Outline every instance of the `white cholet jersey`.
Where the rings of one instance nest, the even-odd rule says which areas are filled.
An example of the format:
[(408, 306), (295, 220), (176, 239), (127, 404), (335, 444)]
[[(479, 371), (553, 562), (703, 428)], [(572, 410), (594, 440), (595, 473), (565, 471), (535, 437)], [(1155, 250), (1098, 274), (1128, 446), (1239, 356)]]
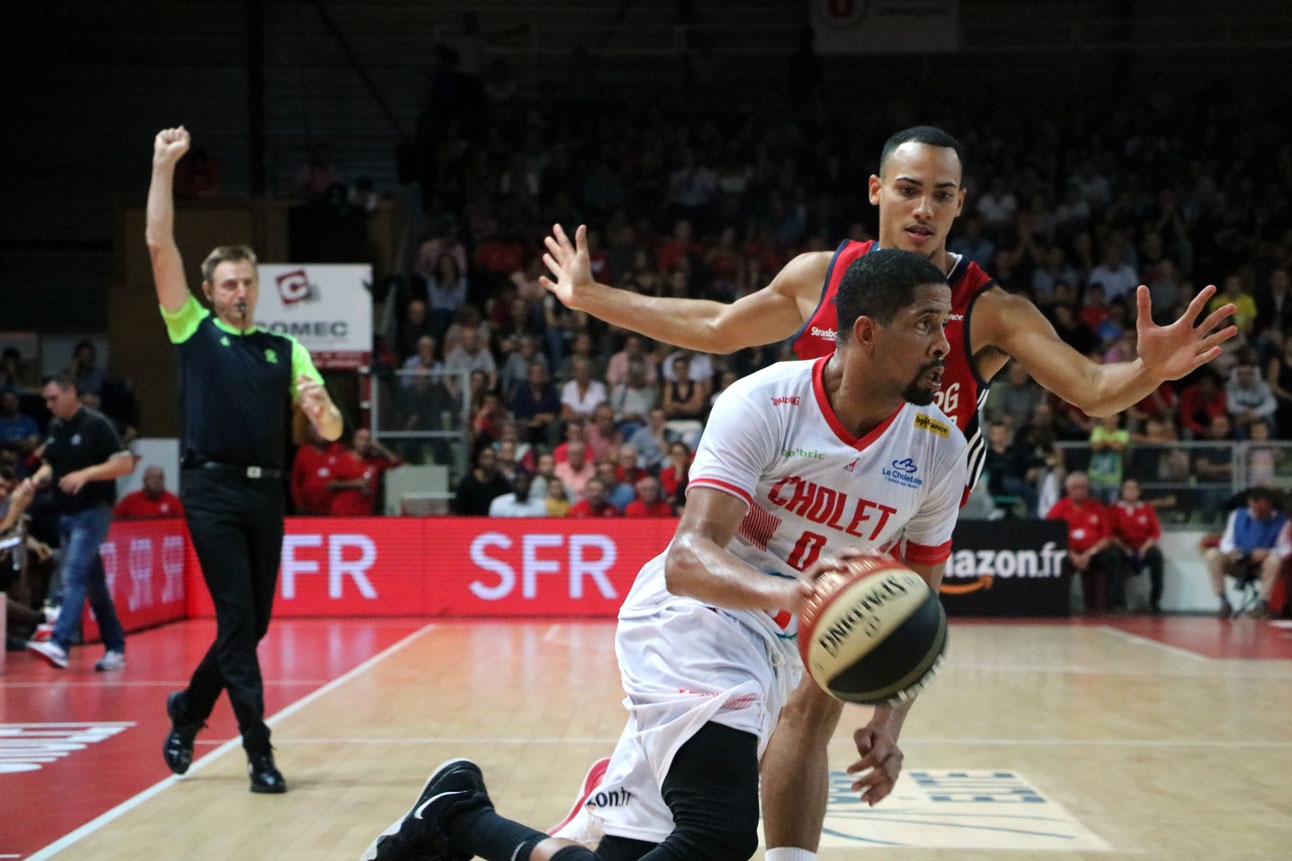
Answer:
[[(960, 429), (936, 407), (905, 404), (861, 439), (851, 436), (838, 420), (826, 396), (821, 378), (827, 358), (778, 364), (734, 382), (716, 401), (689, 473), (688, 488), (716, 488), (745, 500), (749, 510), (728, 550), (751, 565), (776, 576), (796, 577), (820, 557), (854, 546), (882, 549), (915, 564), (935, 564), (948, 558), (966, 472), (965, 441)], [(620, 619), (647, 616), (679, 598), (666, 591), (662, 564), (645, 566), (621, 608)], [(795, 636), (798, 619), (770, 607), (767, 612), (729, 611), (756, 629), (781, 639)]]

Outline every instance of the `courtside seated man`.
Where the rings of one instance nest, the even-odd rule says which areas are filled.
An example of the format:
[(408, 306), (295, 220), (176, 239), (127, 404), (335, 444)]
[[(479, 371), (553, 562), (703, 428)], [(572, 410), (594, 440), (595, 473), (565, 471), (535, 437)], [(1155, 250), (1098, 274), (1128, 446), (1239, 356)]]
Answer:
[[(1204, 287), (1179, 319), (1164, 327), (1152, 323), (1147, 286), (1137, 291), (1137, 359), (1098, 366), (1063, 342), (1041, 312), (1026, 298), (1003, 291), (978, 265), (946, 250), (947, 234), (964, 206), (963, 150), (954, 137), (932, 126), (918, 126), (895, 133), (882, 147), (878, 174), (869, 178), (869, 200), (879, 208), (878, 242), (844, 242), (833, 252), (806, 252), (795, 257), (765, 287), (732, 303), (648, 296), (597, 284), (591, 274), (584, 227), (577, 228), (573, 244), (558, 224), (547, 239), (545, 261), (555, 280), (544, 277), (541, 283), (567, 306), (668, 344), (708, 353), (724, 353), (795, 337), (794, 349), (802, 359), (831, 353), (837, 328), (833, 295), (850, 262), (878, 248), (898, 248), (924, 255), (945, 274), (952, 289), (952, 314), (946, 331), (951, 347), (937, 403), (964, 432), (968, 441), (970, 485), (980, 472), (984, 446), (977, 419), (990, 380), (1012, 356), (1040, 384), (1091, 415), (1109, 415), (1135, 404), (1165, 381), (1181, 378), (1220, 354), (1220, 344), (1238, 331), (1225, 323), (1236, 309), (1229, 303), (1202, 317), (1215, 286)], [(763, 814), (769, 861), (810, 861), (815, 857), (829, 789), (827, 746), (843, 706), (807, 682), (790, 698), (763, 767)], [(852, 787), (872, 806), (888, 795), (900, 771), (902, 755), (896, 743), (909, 705), (877, 709), (870, 723), (853, 735), (861, 756), (847, 771), (860, 775)]]
[(202, 262), (202, 291), (212, 310), (205, 308), (189, 290), (174, 233), (173, 178), (176, 164), (190, 146), (189, 132), (182, 127), (162, 130), (155, 138), (152, 175), (147, 204), (146, 236), (161, 313), (178, 358), (181, 396), (181, 496), (190, 533), (216, 613), (218, 630), (215, 642), (195, 669), (186, 690), (170, 693), (166, 705), (172, 728), (162, 748), (169, 769), (183, 775), (192, 761), (194, 740), (223, 689), (228, 692), (248, 759), (252, 792), (283, 793), (287, 786), (275, 763), (264, 717), (263, 685), (256, 649), (269, 625), (283, 538), (285, 442), (293, 403), (300, 408), (321, 437), (330, 441), (340, 437), (343, 422), (306, 350), (296, 339), (257, 328), (253, 321), (259, 286), (255, 254), (244, 245), (220, 246)]
[(621, 861), (744, 861), (758, 849), (759, 763), (786, 698), (804, 674), (794, 637), (802, 603), (813, 594), (815, 576), (848, 553), (892, 551), (936, 589), (948, 556), (966, 467), (964, 436), (932, 402), (942, 382), (952, 295), (939, 270), (919, 255), (888, 249), (853, 262), (838, 291), (838, 350), (817, 360), (780, 363), (734, 383), (716, 401), (689, 473), (687, 504), (671, 544), (640, 571), (619, 613), (615, 644), (630, 717), (597, 793), (605, 835), (595, 850), (503, 818), (495, 812), (477, 765), (454, 759), (435, 771), (411, 811), (374, 842), (364, 859), (465, 861), (475, 855), (491, 861)]

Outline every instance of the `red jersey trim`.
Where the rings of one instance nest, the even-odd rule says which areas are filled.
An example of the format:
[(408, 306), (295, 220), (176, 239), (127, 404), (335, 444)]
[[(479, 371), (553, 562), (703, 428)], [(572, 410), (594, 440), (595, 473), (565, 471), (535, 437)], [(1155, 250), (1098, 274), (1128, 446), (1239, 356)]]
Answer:
[(918, 544), (910, 541), (906, 542), (903, 550), (902, 557), (907, 563), (921, 565), (932, 565), (944, 562), (950, 557), (952, 541), (948, 540), (942, 544), (933, 546)]
[(823, 371), (828, 357), (816, 359), (812, 371), (813, 391), (819, 407), (830, 428), (842, 442), (858, 450), (864, 450), (887, 430), (902, 410), (904, 405), (897, 408), (890, 416), (873, 428), (861, 439), (856, 438), (842, 425), (830, 404), (824, 388)]
[[(962, 255), (947, 277), (947, 282), (954, 290), (961, 279), (971, 284), (971, 292), (964, 311), (961, 338), (967, 368), (978, 386), (980, 394), (988, 388), (990, 384), (979, 372), (970, 338), (972, 313), (978, 300), (985, 291), (997, 283), (988, 274), (980, 269), (975, 273), (970, 270), (971, 263)], [(982, 278), (974, 277), (971, 283), (970, 278), (976, 274)]]
[(833, 300), (833, 292), (831, 288), (834, 272), (842, 256), (851, 245), (864, 246), (864, 250), (854, 254), (848, 264), (868, 253), (876, 244), (873, 240), (865, 243), (855, 243), (851, 240), (845, 239), (839, 245), (833, 254), (822, 285), (821, 292), (818, 302), (811, 315), (806, 318), (800, 328), (791, 338), (791, 345), (796, 355), (802, 359), (813, 359), (816, 355), (803, 355), (799, 350), (802, 338), (819, 314), (822, 307), (828, 300)]
[(692, 488), (699, 487), (709, 487), (726, 492), (743, 500), (747, 506), (753, 507), (754, 501), (752, 495), (743, 489), (722, 480), (709, 478), (697, 478), (689, 481), (686, 492), (688, 497)]

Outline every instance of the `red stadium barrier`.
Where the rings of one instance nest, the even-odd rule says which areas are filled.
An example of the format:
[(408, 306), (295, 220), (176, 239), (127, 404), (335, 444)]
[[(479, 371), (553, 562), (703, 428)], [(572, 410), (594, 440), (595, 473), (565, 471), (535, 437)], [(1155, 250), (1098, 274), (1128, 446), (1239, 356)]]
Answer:
[[(599, 519), (383, 518), (287, 518), (275, 616), (369, 616), (516, 617), (535, 616), (614, 617), (641, 565), (665, 549), (676, 528), (676, 519)], [(212, 617), (214, 613), (195, 555), (190, 546), (186, 566), (189, 617)]]
[[(116, 521), (111, 526), (108, 539), (100, 547), (108, 585), (122, 626), (127, 632), (185, 618), (187, 613), (186, 588), (189, 547), (187, 528), (182, 520)], [(87, 605), (83, 621), (83, 636), (87, 641), (99, 639), (97, 623)]]

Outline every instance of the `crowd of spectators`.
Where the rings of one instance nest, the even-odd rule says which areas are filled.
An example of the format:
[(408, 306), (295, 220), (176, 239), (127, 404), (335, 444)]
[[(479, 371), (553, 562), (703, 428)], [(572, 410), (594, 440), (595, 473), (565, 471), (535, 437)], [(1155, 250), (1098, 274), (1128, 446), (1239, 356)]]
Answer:
[[(734, 100), (663, 92), (627, 101), (608, 95), (534, 102), (508, 83), (505, 65), (465, 80), (450, 51), (438, 53), (436, 80), (421, 111), (415, 152), (401, 168), (410, 198), (422, 201), (423, 228), (405, 256), (409, 264), (373, 292), (390, 307), (373, 345), (382, 409), (370, 419), (379, 432), (421, 433), (420, 440), (390, 438), (387, 462), (460, 464), (453, 481), (479, 479), (481, 450), (492, 448), (503, 476), (524, 470), (553, 513), (585, 501), (586, 482), (551, 489), (537, 462), (545, 453), (564, 466), (570, 441), (582, 441), (589, 470), (620, 464), (622, 445), (636, 447), (634, 470), (656, 479), (661, 500), (677, 509), (686, 465), (713, 399), (731, 380), (791, 355), (785, 343), (716, 356), (675, 351), (561, 306), (540, 287), (542, 239), (554, 225), (587, 223), (593, 273), (600, 281), (643, 294), (732, 301), (764, 286), (795, 254), (873, 235), (875, 214), (866, 192), (883, 140), (900, 125), (934, 122), (965, 144), (966, 204), (949, 240), (951, 249), (979, 263), (1006, 289), (1032, 297), (1067, 342), (1100, 362), (1134, 358), (1137, 284), (1148, 285), (1157, 322), (1174, 320), (1201, 286), (1214, 282), (1223, 289), (1212, 303), (1235, 302), (1240, 333), (1215, 361), (1186, 380), (1164, 385), (1116, 419), (1100, 423), (1045, 392), (1016, 366), (999, 375), (989, 391), (983, 432), (991, 442), (986, 481), (1007, 512), (1043, 516), (1068, 470), (1086, 471), (1094, 497), (1113, 502), (1123, 478), (1135, 478), (1168, 518), (1218, 519), (1237, 482), (1278, 484), (1290, 463), (1277, 443), (1292, 438), (1292, 147), (1278, 131), (1270, 93), (1225, 86), (1128, 88), (1093, 112), (1075, 107), (1063, 92), (1006, 98), (949, 84), (918, 99), (919, 111), (894, 104), (850, 115), (833, 110), (819, 91)], [(318, 202), (340, 187), (352, 206), (373, 199), (369, 182), (349, 182), (332, 149), (320, 143), (294, 176), (297, 197)], [(90, 348), (77, 354), (77, 380), (128, 437), (139, 420), (133, 403), (121, 408)], [(314, 482), (327, 492), (362, 491), (345, 463), (339, 477), (314, 464)], [(30, 442), (30, 429), (6, 395), (0, 433)], [(296, 509), (321, 513), (333, 505), (297, 490)], [(1234, 441), (1250, 442), (1243, 476), (1233, 475)], [(617, 510), (629, 508), (622, 487), (601, 488)], [(618, 477), (638, 501), (637, 482)]]
[[(429, 100), (421, 118), (419, 185), (428, 224), (409, 269), (391, 284), (394, 322), (378, 339), (376, 371), (390, 380), (389, 414), (375, 418), (381, 427), (461, 432), (474, 473), (483, 446), (499, 453), (504, 435), (564, 462), (562, 443), (582, 438), (593, 466), (612, 459), (615, 441), (638, 445), (638, 468), (660, 479), (665, 501), (679, 505), (662, 453), (678, 441), (692, 451), (713, 398), (730, 380), (790, 355), (786, 343), (720, 356), (681, 353), (562, 307), (540, 288), (542, 237), (556, 224), (586, 224), (593, 271), (599, 281), (644, 294), (730, 301), (762, 287), (795, 254), (872, 236), (874, 211), (865, 194), (881, 143), (901, 122), (839, 116), (818, 99), (778, 107), (775, 100), (718, 103), (663, 95), (630, 103), (607, 99), (532, 104), (507, 87), (498, 94), (475, 92), (469, 109), (453, 99)], [(1032, 297), (1067, 343), (1100, 362), (1135, 357), (1136, 285), (1147, 284), (1156, 322), (1175, 320), (1203, 285), (1221, 287), (1211, 305), (1234, 301), (1240, 330), (1218, 359), (1189, 378), (1162, 387), (1116, 418), (1101, 423), (1048, 394), (1016, 367), (999, 376), (987, 401), (991, 494), (1028, 516), (1044, 515), (1065, 470), (1086, 471), (1096, 497), (1112, 503), (1124, 478), (1138, 478), (1147, 497), (1180, 518), (1217, 519), (1232, 494), (1232, 441), (1292, 440), (1292, 295), (1292, 148), (1275, 132), (1266, 95), (1217, 87), (1202, 92), (1130, 89), (1091, 115), (1058, 95), (1006, 101), (950, 89), (922, 100), (919, 121), (942, 125), (965, 143), (967, 199), (949, 246), (983, 266), (1005, 289)], [(1251, 474), (1276, 484), (1288, 459), (1275, 444), (1252, 454)], [(442, 442), (409, 448), (407, 459), (448, 461), (449, 448)], [(584, 500), (583, 484), (563, 489), (572, 505)], [(423, 372), (392, 381), (398, 368)]]

